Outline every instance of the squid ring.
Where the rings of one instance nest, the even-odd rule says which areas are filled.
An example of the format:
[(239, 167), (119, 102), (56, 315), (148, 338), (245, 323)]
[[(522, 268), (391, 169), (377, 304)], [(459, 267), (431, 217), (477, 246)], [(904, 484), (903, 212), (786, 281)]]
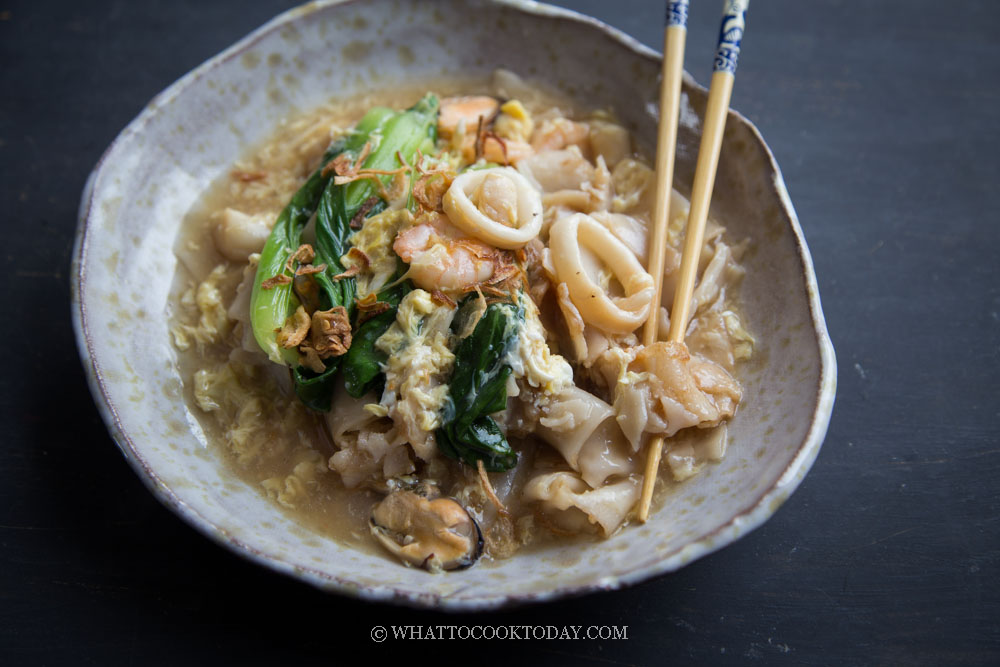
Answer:
[[(496, 247), (504, 249), (521, 248), (540, 233), (543, 216), (540, 196), (528, 180), (514, 169), (503, 167), (468, 171), (455, 178), (443, 199), (443, 208), (451, 223), (476, 238)], [(500, 175), (512, 181), (516, 192), (516, 226), (508, 226), (485, 214), (471, 198), (489, 175)]]
[[(652, 276), (646, 272), (631, 250), (601, 224), (586, 214), (578, 213), (558, 219), (550, 228), (549, 243), (558, 280), (567, 284), (571, 300), (577, 308), (585, 322), (609, 333), (628, 334), (647, 320), (655, 290)], [(591, 280), (585, 269), (580, 250), (580, 246), (586, 246), (608, 266), (624, 289), (625, 297), (613, 297)]]

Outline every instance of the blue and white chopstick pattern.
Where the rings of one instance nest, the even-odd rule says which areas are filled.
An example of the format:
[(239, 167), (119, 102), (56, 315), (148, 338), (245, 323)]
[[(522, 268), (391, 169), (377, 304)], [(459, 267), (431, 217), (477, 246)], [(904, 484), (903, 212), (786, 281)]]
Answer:
[(713, 71), (718, 72), (726, 72), (734, 75), (737, 68), (740, 46), (745, 26), (745, 16), (750, 0), (726, 0), (724, 7), (717, 50), (714, 62)]
[(686, 28), (688, 16), (689, 0), (671, 0), (667, 2), (666, 19), (666, 27), (677, 27)]

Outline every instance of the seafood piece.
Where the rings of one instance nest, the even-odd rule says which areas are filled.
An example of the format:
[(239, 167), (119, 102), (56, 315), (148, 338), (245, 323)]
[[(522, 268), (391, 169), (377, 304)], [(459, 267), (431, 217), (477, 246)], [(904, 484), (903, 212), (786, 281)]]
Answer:
[(595, 165), (586, 159), (580, 149), (575, 145), (562, 150), (547, 151), (535, 154), (518, 163), (518, 171), (543, 192), (542, 201), (545, 208), (562, 207), (585, 212), (608, 209), (611, 197), (611, 175), (602, 157), (598, 157)]
[[(477, 157), (481, 157), (487, 162), (509, 165), (514, 165), (534, 154), (530, 144), (516, 139), (504, 139), (489, 133), (482, 137), (480, 148), (481, 154)], [(462, 146), (462, 157), (466, 162), (471, 163), (477, 159), (476, 150), (476, 136), (467, 136)]]
[(511, 167), (467, 171), (455, 179), (445, 195), (443, 202), (444, 210), (452, 224), (478, 239), (498, 248), (511, 249), (521, 248), (538, 235), (542, 224), (542, 206), (539, 194), (527, 179)]
[[(647, 266), (648, 258), (648, 250), (647, 246), (649, 234), (647, 226), (642, 219), (625, 214), (602, 211), (598, 211), (591, 214), (593, 218), (604, 226), (627, 247), (632, 251), (643, 266)], [(672, 271), (679, 260), (676, 249), (667, 246), (668, 257), (666, 263), (667, 268)]]
[(238, 210), (228, 207), (214, 216), (216, 224), (213, 230), (213, 237), (217, 250), (226, 258), (235, 262), (246, 262), (251, 254), (258, 253), (262, 250), (270, 233), (274, 217), (267, 214), (249, 215)]
[(590, 129), (587, 124), (575, 122), (566, 118), (561, 117), (545, 120), (535, 129), (531, 141), (532, 148), (537, 152), (561, 150), (569, 146), (577, 146), (584, 152), (589, 151), (590, 145)]
[(401, 231), (393, 242), (393, 249), (402, 260), (410, 265), (407, 275), (417, 286), (430, 292), (437, 290), (448, 292), (460, 291), (488, 280), (494, 274), (496, 249), (474, 239), (468, 238), (441, 214), (431, 213), (421, 218), (417, 224)]
[(370, 521), (370, 529), (375, 538), (391, 553), (406, 563), (433, 571), (462, 569), (471, 566), (482, 554), (484, 542), (479, 525), (463, 506), (450, 498), (429, 499), (409, 490), (398, 490), (387, 495), (373, 510)]
[(458, 132), (470, 133), (474, 135), (481, 119), (484, 126), (491, 122), (498, 112), (500, 107), (498, 100), (488, 96), (461, 96), (441, 99), (438, 121), (438, 133), (442, 138), (449, 139)]
[[(576, 213), (557, 220), (550, 229), (550, 246), (558, 280), (567, 285), (570, 298), (584, 320), (607, 332), (625, 334), (632, 332), (647, 319), (654, 294), (654, 281), (638, 261), (634, 253), (605, 227), (586, 214)], [(624, 291), (624, 296), (612, 296), (592, 279), (584, 264), (581, 246), (588, 249), (607, 265)]]
[(535, 183), (545, 193), (553, 193), (566, 190), (582, 190), (585, 184), (593, 182), (595, 169), (577, 148), (539, 153), (519, 164), (519, 171)]

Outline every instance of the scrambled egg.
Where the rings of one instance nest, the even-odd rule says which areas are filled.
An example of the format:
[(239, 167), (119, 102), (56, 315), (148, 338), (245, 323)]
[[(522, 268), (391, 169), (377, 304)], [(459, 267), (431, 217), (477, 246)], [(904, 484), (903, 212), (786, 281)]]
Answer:
[(293, 459), (298, 461), (294, 466), (290, 474), (264, 479), (261, 484), (268, 496), (285, 507), (293, 508), (309, 498), (310, 491), (319, 487), (319, 477), (329, 472), (325, 457), (315, 450), (306, 447), (297, 452)]
[(230, 325), (222, 295), (223, 286), (229, 277), (226, 265), (222, 264), (216, 267), (202, 283), (184, 293), (181, 299), (181, 304), (184, 308), (198, 313), (197, 325), (179, 324), (171, 329), (175, 346), (182, 351), (189, 349), (193, 340), (200, 350), (203, 345), (221, 341), (230, 329)]
[(375, 347), (389, 356), (383, 369), (387, 378), (381, 404), (390, 418), (402, 424), (410, 443), (418, 457), (426, 461), (436, 456), (436, 445), (431, 433), (441, 425), (440, 414), (450, 391), (448, 384), (455, 362), (450, 327), (456, 311), (452, 306), (435, 304), (428, 292), (416, 288), (403, 298), (397, 311), (396, 320), (376, 342)]
[(528, 142), (534, 129), (534, 123), (530, 113), (525, 108), (520, 101), (512, 99), (504, 103), (500, 108), (500, 113), (494, 124), (494, 132), (503, 139)]
[(554, 394), (573, 384), (573, 374), (571, 366), (562, 356), (552, 353), (546, 342), (544, 329), (539, 319), (537, 307), (530, 298), (522, 297), (521, 301), (524, 307), (524, 321), (518, 332), (516, 343), (508, 353), (506, 361), (511, 367), (515, 377), (522, 377), (533, 387), (542, 389), (545, 393)]

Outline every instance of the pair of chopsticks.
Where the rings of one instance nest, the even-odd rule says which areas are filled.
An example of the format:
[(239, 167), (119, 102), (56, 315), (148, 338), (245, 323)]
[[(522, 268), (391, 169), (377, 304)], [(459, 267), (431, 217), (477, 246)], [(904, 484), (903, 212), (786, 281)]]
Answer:
[[(676, 287), (670, 320), (669, 341), (682, 342), (690, 315), (691, 300), (717, 168), (749, 0), (725, 0), (719, 38), (714, 63), (692, 191), (679, 277)], [(667, 1), (667, 25), (665, 30), (656, 161), (656, 196), (649, 270), (655, 281), (655, 293), (650, 315), (643, 332), (643, 345), (651, 345), (657, 341), (658, 309), (661, 302), (670, 195), (672, 187), (689, 0)], [(661, 458), (664, 439), (658, 435), (649, 446), (637, 516), (640, 523), (647, 520)]]

